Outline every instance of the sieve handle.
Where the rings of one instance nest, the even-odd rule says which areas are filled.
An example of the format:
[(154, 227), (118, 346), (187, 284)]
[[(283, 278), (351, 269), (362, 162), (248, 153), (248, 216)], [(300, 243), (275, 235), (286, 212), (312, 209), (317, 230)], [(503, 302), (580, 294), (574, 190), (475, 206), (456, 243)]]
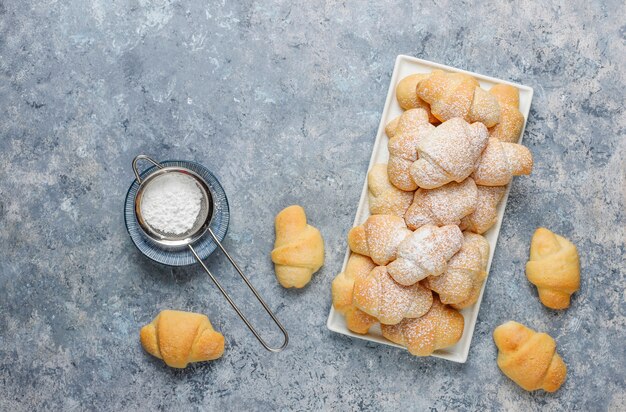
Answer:
[(206, 272), (232, 307), (261, 344), (266, 350), (277, 353), (281, 351), (287, 346), (289, 339), (287, 331), (277, 318), (245, 275), (218, 239), (212, 230), (208, 227), (208, 231), (215, 242), (219, 247), (239, 274), (246, 284), (281, 331), (284, 337), (284, 341), (282, 345), (276, 348), (269, 346), (252, 325), (243, 313), (234, 302), (218, 281), (206, 266), (194, 249), (192, 245), (187, 245), (196, 259), (201, 265)]
[(163, 166), (153, 159), (146, 155), (140, 154), (142, 155), (138, 155), (133, 159), (132, 163), (132, 167), (137, 181), (140, 185), (142, 183), (142, 179), (141, 179), (139, 170), (138, 169), (137, 164), (139, 160), (146, 160), (150, 162), (155, 166), (160, 169), (164, 167)]

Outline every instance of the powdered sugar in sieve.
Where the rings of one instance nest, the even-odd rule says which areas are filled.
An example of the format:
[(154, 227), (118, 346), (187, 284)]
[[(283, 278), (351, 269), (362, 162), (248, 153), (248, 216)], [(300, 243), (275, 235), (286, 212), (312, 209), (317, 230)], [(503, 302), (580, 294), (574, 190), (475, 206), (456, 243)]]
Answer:
[(141, 213), (147, 224), (158, 232), (179, 235), (190, 232), (200, 215), (203, 196), (202, 192), (193, 178), (181, 173), (170, 173), (159, 176), (153, 180), (143, 193), (141, 205)]

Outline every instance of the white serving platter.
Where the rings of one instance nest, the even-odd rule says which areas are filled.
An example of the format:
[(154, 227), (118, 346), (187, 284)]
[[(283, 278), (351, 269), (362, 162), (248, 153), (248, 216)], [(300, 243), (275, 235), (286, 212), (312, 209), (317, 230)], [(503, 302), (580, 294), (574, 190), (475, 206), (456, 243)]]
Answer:
[[(533, 95), (533, 89), (529, 87), (428, 61), (404, 55), (399, 55), (396, 60), (387, 96), (369, 166), (368, 171), (377, 163), (387, 163), (389, 155), (387, 147), (388, 139), (384, 130), (386, 124), (394, 118), (403, 112), (396, 100), (395, 89), (399, 80), (411, 74), (418, 73), (428, 73), (435, 69), (440, 69), (450, 72), (460, 72), (469, 74), (477, 78), (483, 88), (488, 89), (497, 84), (509, 84), (518, 88), (520, 97), (519, 108), (525, 119), (520, 138), (520, 143), (524, 134)], [(477, 304), (461, 311), (465, 320), (465, 326), (463, 334), (460, 340), (456, 345), (434, 352), (433, 356), (464, 364), (467, 359), (484, 291), (490, 277), (484, 283)], [(368, 334), (362, 335), (351, 332), (346, 326), (343, 315), (335, 310), (332, 306), (327, 322), (327, 328), (334, 332), (369, 341), (405, 349), (405, 348), (389, 341), (382, 336), (379, 325), (373, 326)], [(496, 224), (484, 234), (490, 245), (490, 253), (487, 270), (489, 272), (506, 206), (511, 184), (508, 188), (498, 207), (498, 218)], [(366, 173), (359, 204), (353, 226), (363, 223), (369, 217), (368, 190)], [(346, 240), (346, 253), (341, 271), (345, 270), (350, 253)]]

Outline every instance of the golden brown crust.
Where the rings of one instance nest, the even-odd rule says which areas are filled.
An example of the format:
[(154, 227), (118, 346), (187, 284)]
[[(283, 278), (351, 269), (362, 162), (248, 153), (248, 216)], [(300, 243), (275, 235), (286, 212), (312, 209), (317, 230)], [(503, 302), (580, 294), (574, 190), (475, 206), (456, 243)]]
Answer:
[(471, 175), (489, 139), (487, 130), (482, 123), (476, 123), (470, 124), (460, 118), (453, 118), (441, 124), (421, 138), (417, 144), (418, 158), (410, 167), (410, 174), (417, 186), (428, 189), (433, 189), (453, 181), (461, 182)]
[(413, 74), (406, 77), (399, 81), (396, 87), (396, 97), (400, 107), (404, 110), (417, 109), (417, 108), (425, 110), (428, 114), (429, 123), (438, 123), (438, 119), (431, 114), (429, 104), (417, 96), (417, 87), (419, 82), (429, 77), (432, 73), (420, 73), (418, 74)]
[(465, 232), (462, 248), (448, 261), (447, 270), (440, 276), (426, 278), (423, 283), (427, 287), (438, 294), (442, 304), (453, 304), (456, 309), (461, 309), (472, 305), (476, 302), (486, 275), (486, 267), (489, 251), (489, 244), (485, 238), (474, 233)]
[(403, 218), (395, 215), (372, 215), (364, 223), (351, 229), (348, 235), (348, 243), (351, 250), (356, 253), (371, 257), (374, 262), (378, 265), (385, 265), (396, 258), (397, 247), (411, 232), (406, 226)]
[(530, 258), (526, 265), (526, 272), (528, 280), (538, 288), (539, 298), (544, 305), (553, 309), (564, 309), (570, 306), (570, 296), (580, 288), (580, 274), (579, 257), (575, 245), (565, 238), (554, 233), (545, 228), (538, 228), (532, 238), (530, 252)]
[(500, 109), (496, 98), (479, 87), (478, 81), (473, 77), (464, 73), (448, 73), (435, 69), (429, 77), (420, 81), (417, 86), (417, 93), (418, 97), (430, 104), (431, 112), (437, 119), (443, 122), (453, 118), (458, 117), (470, 122), (481, 122), (487, 127), (491, 127), (498, 123), (499, 119)]
[(417, 283), (411, 286), (402, 286), (395, 282), (389, 275), (385, 266), (378, 266), (371, 271), (368, 276), (356, 279), (354, 284), (353, 299), (354, 305), (364, 312), (376, 318), (383, 324), (395, 324), (406, 318), (416, 318), (425, 314), (429, 309), (433, 300), (431, 291)]
[(284, 287), (288, 288), (292, 287), (301, 288), (308, 284), (312, 276), (324, 264), (324, 243), (320, 232), (314, 226), (308, 225), (305, 212), (302, 207), (295, 205), (286, 208), (277, 215), (275, 220), (276, 238), (274, 249), (271, 253), (271, 258), (275, 265), (275, 270), (278, 281)]
[(394, 133), (388, 143), (389, 158), (388, 167), (388, 174), (390, 182), (395, 186), (404, 191), (414, 191), (417, 187), (410, 174), (410, 167), (417, 159), (417, 146), (419, 141), (430, 131), (435, 127), (429, 123), (426, 111), (419, 109), (409, 109), (400, 116)]
[(349, 257), (345, 271), (337, 275), (332, 283), (332, 295), (333, 305), (335, 309), (344, 315), (348, 329), (356, 333), (364, 334), (368, 332), (371, 326), (377, 323), (377, 319), (363, 312), (354, 306), (353, 301), (353, 294), (354, 284), (356, 280), (368, 276), (371, 270), (376, 266), (372, 260), (368, 257), (353, 253)]
[(492, 137), (483, 151), (481, 155), (475, 170), (472, 174), (476, 184), (486, 186), (503, 186), (509, 183), (513, 176), (528, 175), (532, 171), (533, 163), (532, 153), (525, 146), (514, 143), (502, 142), (497, 139)]
[(388, 137), (390, 139), (394, 137), (396, 133), (399, 122), (401, 116), (396, 117), (390, 121), (389, 121), (385, 127), (385, 132)]
[(371, 215), (380, 214), (388, 214), (392, 215), (403, 216), (411, 203), (413, 198), (412, 192), (406, 192), (395, 187), (389, 180), (387, 172), (387, 164), (378, 163), (374, 165), (368, 174), (368, 189), (369, 207)]
[(495, 186), (493, 187), (477, 185), (477, 198), (475, 211), (461, 219), (460, 225), (461, 230), (467, 230), (475, 233), (482, 234), (494, 225), (497, 220), (497, 207), (506, 190), (506, 186)]
[(406, 224), (411, 230), (415, 230), (424, 225), (429, 224), (440, 226), (451, 224), (460, 224), (461, 219), (474, 211), (476, 207), (478, 190), (472, 178), (467, 178), (462, 183), (452, 182), (435, 189), (418, 189), (415, 193), (413, 199), (404, 216)]
[(436, 350), (445, 348), (456, 344), (462, 336), (464, 327), (464, 318), (459, 312), (452, 308), (441, 303), (436, 296), (430, 309), (424, 316), (414, 319), (406, 319), (395, 325), (381, 325), (381, 328), (383, 336), (393, 342), (406, 347), (412, 355), (419, 356), (429, 356)]
[(429, 74), (412, 74), (401, 79), (396, 86), (396, 98), (401, 108), (404, 110), (419, 108), (428, 108), (428, 104), (418, 97), (416, 93), (417, 85), (419, 81), (429, 76)]
[(516, 322), (510, 321), (495, 329), (493, 334), (495, 343), (499, 350), (497, 361), (499, 367), (504, 374), (525, 390), (530, 391), (541, 389), (550, 392), (557, 391), (566, 379), (567, 368), (563, 361), (556, 351), (556, 343), (553, 338), (544, 333), (538, 333)]
[(524, 123), (524, 116), (519, 110), (519, 92), (517, 88), (511, 85), (499, 84), (492, 87), (489, 92), (494, 95), (500, 106), (500, 122), (490, 129), (490, 136), (505, 142), (518, 143)]
[(164, 360), (169, 367), (184, 368), (191, 362), (197, 362), (217, 359), (222, 356), (224, 349), (224, 336), (214, 330), (208, 318), (204, 315), (196, 313), (170, 310), (164, 310), (159, 313), (151, 323), (143, 327), (140, 332), (140, 338), (142, 345), (147, 352), (156, 357)]
[(395, 281), (402, 285), (409, 286), (429, 276), (439, 276), (446, 270), (448, 260), (461, 248), (463, 241), (463, 236), (457, 225), (448, 225), (440, 227), (432, 225), (426, 225), (421, 227), (404, 239), (397, 249), (397, 259), (387, 265), (389, 273)]

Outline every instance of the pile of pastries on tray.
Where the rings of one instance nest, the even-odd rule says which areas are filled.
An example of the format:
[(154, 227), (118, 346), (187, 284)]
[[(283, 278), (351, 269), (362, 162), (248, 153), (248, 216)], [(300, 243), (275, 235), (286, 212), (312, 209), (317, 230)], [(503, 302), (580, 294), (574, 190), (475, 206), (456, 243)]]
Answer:
[(389, 155), (388, 164), (374, 164), (368, 175), (370, 216), (364, 223), (351, 229), (348, 235), (348, 243), (352, 252), (344, 272), (337, 275), (332, 284), (333, 306), (345, 316), (347, 327), (355, 333), (366, 334), (374, 324), (380, 323), (383, 336), (391, 341), (404, 346), (415, 356), (427, 356), (439, 349), (453, 345), (463, 336), (464, 318), (458, 311), (476, 303), (487, 274), (486, 269), (490, 245), (482, 235), (497, 222), (497, 207), (513, 176), (530, 174), (533, 163), (530, 151), (518, 143), (525, 118), (519, 110), (519, 92), (514, 86), (501, 84), (484, 91), (475, 78), (467, 74), (436, 70), (431, 73), (410, 75), (399, 82), (396, 88), (396, 98), (404, 112), (386, 126)]

